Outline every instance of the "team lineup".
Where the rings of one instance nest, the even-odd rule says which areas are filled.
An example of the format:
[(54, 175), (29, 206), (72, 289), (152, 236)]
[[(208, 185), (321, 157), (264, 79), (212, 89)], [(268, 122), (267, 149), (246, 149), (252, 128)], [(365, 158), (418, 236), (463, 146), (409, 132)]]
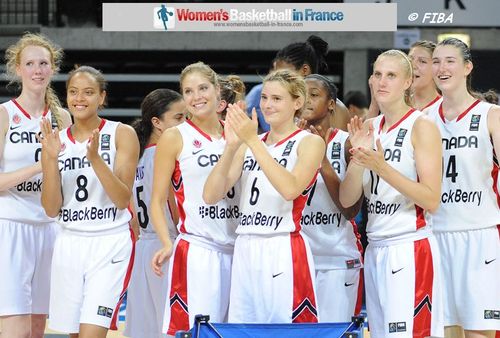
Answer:
[[(0, 105), (0, 252), (0, 338), (43, 338), (48, 316), (50, 328), (74, 338), (106, 337), (109, 329), (116, 330), (120, 305), (127, 296), (125, 336), (136, 338), (168, 337), (191, 328), (196, 314), (206, 314), (215, 323), (302, 323), (347, 322), (360, 313), (364, 298), (371, 337), (493, 337), (500, 328), (500, 287), (497, 281), (500, 270), (500, 196), (499, 191), (500, 107), (487, 95), (473, 91), (470, 81), (473, 65), (470, 47), (454, 37), (438, 42), (418, 41), (408, 51), (388, 50), (378, 54), (369, 80), (371, 99), (354, 111), (355, 104), (339, 101), (336, 84), (326, 75), (328, 44), (317, 35), (278, 50), (270, 73), (245, 96), (246, 87), (238, 75), (223, 77), (202, 61), (185, 66), (179, 77), (180, 92), (158, 88), (142, 99), (141, 116), (131, 126), (99, 117), (99, 112), (106, 104), (107, 79), (99, 70), (82, 64), (68, 73), (65, 110), (50, 84), (62, 61), (62, 49), (43, 35), (27, 33), (6, 50), (7, 76), (21, 91), (17, 97)], [(362, 245), (360, 232), (365, 233), (369, 246)]]

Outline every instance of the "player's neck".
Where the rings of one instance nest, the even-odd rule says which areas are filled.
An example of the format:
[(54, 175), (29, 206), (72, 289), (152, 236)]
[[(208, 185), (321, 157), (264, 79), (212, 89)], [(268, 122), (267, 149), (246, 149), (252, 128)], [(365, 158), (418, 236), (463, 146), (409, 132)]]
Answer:
[(22, 92), (20, 96), (16, 100), (23, 109), (29, 114), (34, 117), (38, 117), (42, 115), (46, 108), (45, 97), (45, 93)]

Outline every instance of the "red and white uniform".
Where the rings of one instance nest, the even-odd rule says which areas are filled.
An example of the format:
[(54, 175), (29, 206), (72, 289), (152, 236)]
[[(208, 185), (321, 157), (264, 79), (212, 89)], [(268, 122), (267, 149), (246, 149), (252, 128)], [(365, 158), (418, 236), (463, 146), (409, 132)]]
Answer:
[(443, 170), (441, 206), (433, 216), (433, 225), (442, 255), (445, 290), (445, 325), (460, 325), (469, 330), (500, 330), (500, 322), (495, 314), (500, 313), (500, 288), (498, 283), (483, 282), (497, 279), (500, 274), (500, 244), (498, 228), (500, 221), (500, 201), (498, 179), (498, 163), (488, 128), (488, 115), (492, 105), (478, 100), (451, 121), (446, 119), (442, 110), (442, 100), (429, 108), (429, 115), (435, 122), (441, 132), (443, 152)]
[[(51, 261), (54, 243), (58, 228), (53, 219), (46, 216), (40, 202), (41, 192), (42, 174), (38, 174), (14, 187), (0, 192), (0, 260), (0, 276), (3, 276), (0, 285), (0, 316), (23, 314), (47, 314), (48, 310)], [(5, 138), (5, 143), (0, 159), (0, 172), (5, 173), (14, 171), (21, 168), (33, 165), (40, 160), (41, 152), (41, 146), (36, 137), (40, 130), (40, 122), (42, 117), (52, 119), (51, 111), (45, 111), (39, 119), (29, 115), (19, 104), (15, 99), (1, 104), (8, 112), (9, 125)]]
[[(78, 332), (80, 323), (87, 323), (115, 329), (119, 306), (128, 285), (133, 264), (133, 236), (128, 224), (131, 215), (128, 209), (119, 210), (106, 193), (86, 156), (88, 141), (78, 142), (73, 138), (70, 127), (60, 132), (62, 148), (58, 158), (63, 196), (63, 202), (58, 221), (64, 229), (56, 240), (52, 270), (50, 309), (50, 325), (52, 329), (70, 333)], [(116, 156), (116, 131), (119, 123), (103, 119), (99, 129), (99, 154), (106, 164), (113, 170)]]
[[(362, 265), (361, 252), (362, 248), (355, 223), (348, 220), (343, 216), (331, 198), (322, 176), (318, 175), (317, 179), (311, 190), (302, 215), (301, 222), (303, 234), (308, 240), (313, 255), (316, 272), (316, 290), (320, 311), (320, 319), (325, 322), (343, 322), (350, 321), (352, 317), (361, 307), (362, 286), (360, 282), (360, 269)], [(344, 177), (347, 165), (345, 157), (345, 143), (349, 134), (337, 128), (332, 134), (327, 146), (326, 155), (334, 170), (342, 181)], [(359, 305), (358, 310), (355, 305)]]
[[(163, 268), (164, 275), (160, 277), (156, 276), (151, 268), (151, 262), (155, 253), (162, 248), (162, 244), (154, 230), (149, 213), (150, 198), (153, 186), (153, 177), (154, 157), (157, 145), (153, 144), (147, 146), (137, 166), (133, 189), (133, 200), (140, 228), (140, 234), (136, 244), (134, 265), (127, 294), (126, 325), (124, 335), (135, 338), (142, 337), (158, 338), (163, 337), (162, 330), (163, 318), (165, 307), (165, 300), (167, 296), (168, 274), (168, 263)], [(166, 216), (170, 238), (174, 242), (177, 235), (177, 230), (171, 216), (169, 207)]]
[[(442, 299), (439, 287), (440, 278), (439, 271), (439, 257), (435, 240), (427, 224), (424, 210), (371, 171), (365, 170), (363, 178), (363, 189), (367, 201), (368, 215), (367, 233), (370, 243), (367, 248), (365, 256), (365, 273), (367, 309), (370, 320), (371, 337), (413, 337), (444, 336), (443, 325)], [(423, 114), (419, 111), (411, 109), (396, 123), (384, 132), (385, 117), (382, 115), (372, 120), (374, 131), (374, 142), (379, 138), (384, 150), (385, 161), (401, 174), (414, 181), (418, 180), (411, 137), (415, 121)]]
[(207, 205), (202, 198), (203, 187), (208, 176), (218, 161), (225, 147), (225, 139), (212, 139), (189, 120), (176, 126), (182, 137), (183, 147), (179, 155), (172, 178), (172, 183), (178, 207), (179, 217), (178, 229), (180, 234), (176, 240), (169, 270), (170, 281), (164, 320), (163, 332), (173, 336), (178, 330), (188, 330), (194, 321), (194, 316), (201, 313), (210, 315), (211, 320), (215, 322), (225, 322), (229, 300), (230, 274), (235, 235), (234, 231), (238, 208), (227, 197), (213, 205)]
[[(312, 185), (293, 201), (286, 201), (272, 186), (249, 149), (245, 155), (241, 180), (241, 196), (240, 200), (241, 212), (237, 231), (239, 235), (236, 241), (232, 275), (231, 296), (229, 315), (229, 322), (250, 322), (273, 323), (300, 322), (317, 322), (317, 312), (314, 288), (314, 269), (309, 246), (300, 233), (302, 212)], [(278, 143), (266, 146), (270, 154), (277, 162), (291, 172), (298, 158), (297, 149), (303, 138), (309, 135), (306, 131), (298, 130)], [(265, 142), (268, 134), (264, 134), (262, 142)]]

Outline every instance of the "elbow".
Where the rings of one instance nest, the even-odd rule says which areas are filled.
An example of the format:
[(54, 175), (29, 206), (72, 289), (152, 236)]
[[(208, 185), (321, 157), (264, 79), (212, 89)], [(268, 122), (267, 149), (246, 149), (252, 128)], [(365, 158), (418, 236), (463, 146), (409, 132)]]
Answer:
[(301, 195), (302, 192), (300, 192), (289, 190), (290, 191), (285, 191), (282, 193), (282, 197), (287, 201), (292, 201), (294, 200)]
[(121, 201), (117, 201), (116, 203), (114, 203), (117, 208), (117, 209), (121, 210), (125, 209), (129, 207), (129, 200), (125, 200)]
[(212, 205), (217, 203), (220, 199), (216, 199), (218, 198), (212, 194), (209, 193), (204, 190), (202, 196), (204, 202), (208, 205)]
[(47, 216), (51, 218), (54, 218), (58, 216), (60, 210), (55, 208), (46, 206), (44, 205), (43, 207)]
[(432, 214), (436, 213), (439, 208), (440, 204), (440, 202), (439, 198), (430, 202), (428, 207), (427, 210)]

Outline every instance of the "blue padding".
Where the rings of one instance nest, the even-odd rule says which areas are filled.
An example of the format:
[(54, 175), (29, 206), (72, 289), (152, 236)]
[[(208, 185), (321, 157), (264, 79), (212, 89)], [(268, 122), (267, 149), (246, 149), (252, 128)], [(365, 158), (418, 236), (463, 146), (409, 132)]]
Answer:
[(209, 323), (203, 322), (199, 324), (199, 333), (197, 323), (191, 331), (192, 338), (217, 338), (221, 337), (228, 338), (236, 337), (241, 338), (276, 338), (280, 337), (289, 338), (319, 337), (326, 338), (338, 338), (342, 337), (349, 332), (354, 332), (358, 333), (358, 337), (362, 337), (362, 328), (353, 323), (330, 323), (308, 324), (233, 324)]

